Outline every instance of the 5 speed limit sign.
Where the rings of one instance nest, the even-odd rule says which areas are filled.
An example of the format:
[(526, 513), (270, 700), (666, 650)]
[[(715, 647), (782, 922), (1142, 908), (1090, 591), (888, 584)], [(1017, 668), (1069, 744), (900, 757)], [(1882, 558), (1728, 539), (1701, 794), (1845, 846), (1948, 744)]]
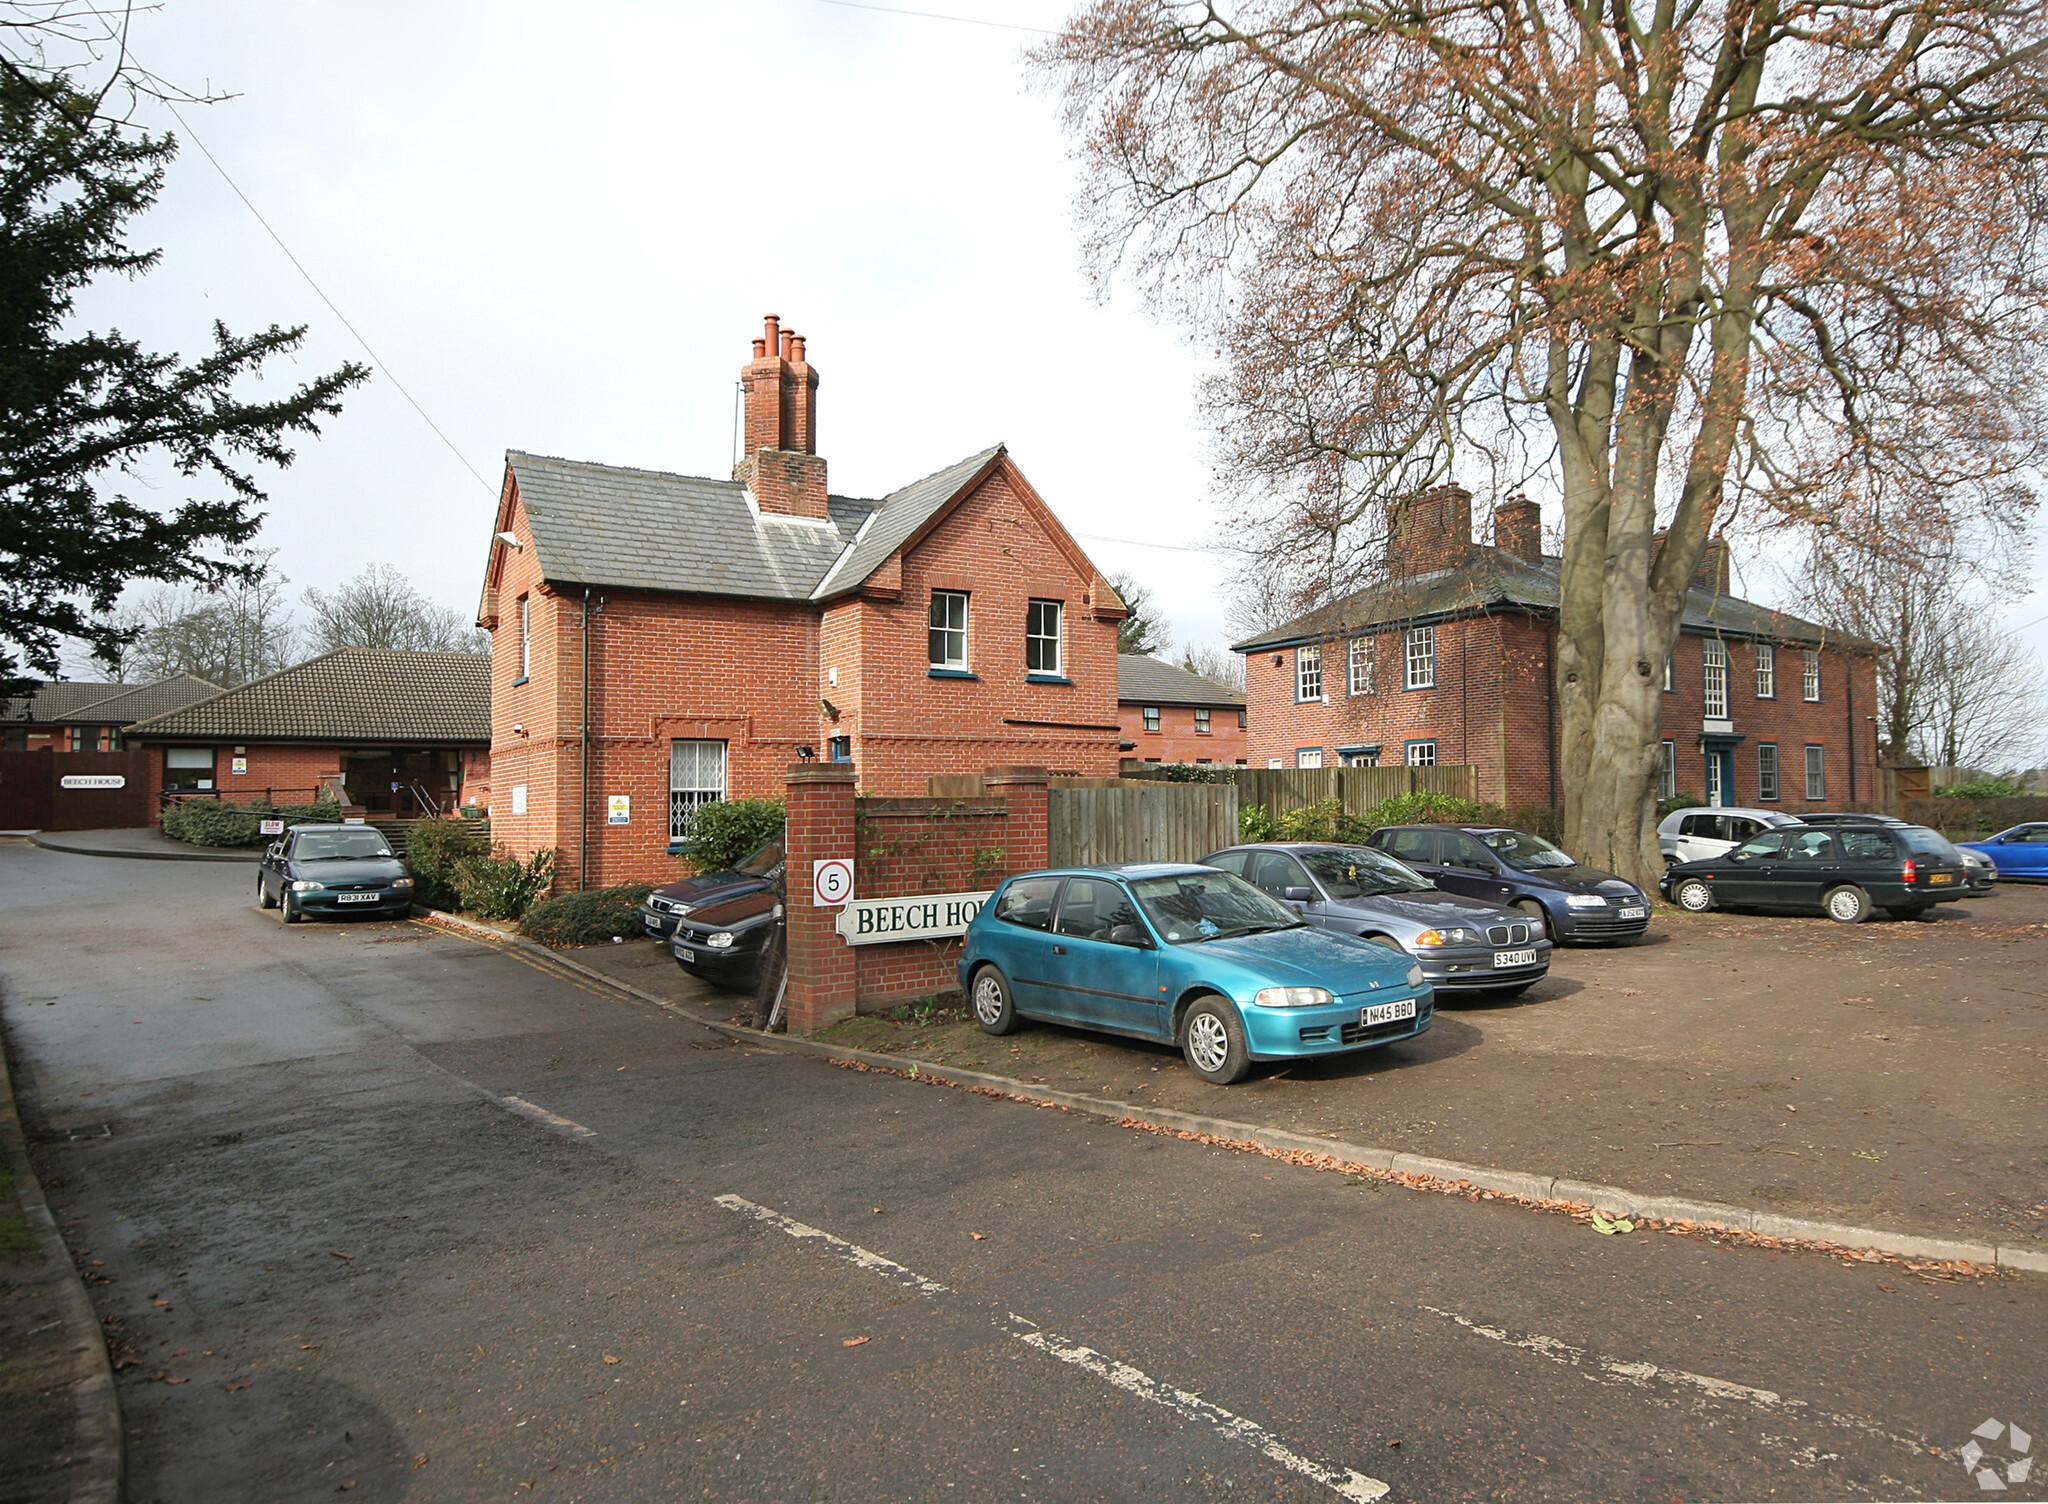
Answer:
[(854, 869), (852, 861), (841, 859), (821, 859), (813, 862), (813, 907), (841, 906), (851, 898), (854, 888)]

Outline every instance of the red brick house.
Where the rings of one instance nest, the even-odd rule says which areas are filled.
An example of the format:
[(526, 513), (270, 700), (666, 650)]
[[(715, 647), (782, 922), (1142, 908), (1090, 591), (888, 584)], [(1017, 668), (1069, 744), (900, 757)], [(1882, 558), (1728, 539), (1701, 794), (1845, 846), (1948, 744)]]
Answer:
[(238, 803), (262, 797), (279, 804), (310, 802), (323, 786), (346, 794), (346, 804), (373, 819), (400, 820), (488, 804), (488, 661), (477, 654), (341, 648), (127, 727), (127, 744), (148, 749), (151, 822), (159, 822), (162, 793), (209, 794)]
[(1121, 751), (1125, 759), (1146, 763), (1210, 763), (1237, 765), (1248, 761), (1245, 696), (1225, 685), (1146, 655), (1120, 655), (1118, 662), (1118, 716), (1122, 730)]
[[(1537, 507), (1520, 498), (1494, 509), (1492, 546), (1473, 542), (1470, 493), (1444, 486), (1404, 508), (1389, 546), (1389, 580), (1234, 646), (1247, 657), (1252, 762), (1260, 766), (1408, 763), (1472, 764), (1480, 799), (1513, 806), (1559, 804), (1554, 663), (1560, 560), (1541, 552)], [(1678, 644), (1665, 668), (1662, 794), (1692, 793), (1713, 804), (1816, 808), (1872, 803), (1878, 798), (1873, 645), (1729, 594), (1726, 546), (1716, 540), (1689, 595)]]
[(1116, 629), (1126, 608), (999, 444), (873, 501), (830, 494), (816, 442), (817, 374), (803, 341), (772, 316), (743, 369), (744, 458), (724, 480), (509, 452), (478, 620), (492, 632), (493, 833), (521, 853), (554, 846), (565, 881), (589, 885), (661, 877), (693, 811), (713, 799), (782, 796), (787, 765), (804, 758), (854, 763), (864, 794), (924, 794), (929, 776), (1028, 763), (1081, 774), (1114, 775), (1118, 756)]
[(195, 675), (183, 674), (144, 684), (42, 681), (28, 694), (0, 704), (0, 749), (72, 752), (117, 751), (123, 747), (123, 733), (129, 725), (221, 692), (221, 686)]

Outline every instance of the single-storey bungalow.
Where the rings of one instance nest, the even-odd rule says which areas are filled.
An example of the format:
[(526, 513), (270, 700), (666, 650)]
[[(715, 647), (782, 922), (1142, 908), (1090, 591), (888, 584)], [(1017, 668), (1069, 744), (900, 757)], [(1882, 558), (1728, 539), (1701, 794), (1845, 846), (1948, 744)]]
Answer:
[(221, 686), (195, 675), (183, 674), (144, 684), (62, 681), (42, 681), (29, 693), (0, 704), (0, 750), (48, 750), (66, 752), (119, 751), (123, 746), (123, 732), (132, 723), (168, 712), (220, 692)]

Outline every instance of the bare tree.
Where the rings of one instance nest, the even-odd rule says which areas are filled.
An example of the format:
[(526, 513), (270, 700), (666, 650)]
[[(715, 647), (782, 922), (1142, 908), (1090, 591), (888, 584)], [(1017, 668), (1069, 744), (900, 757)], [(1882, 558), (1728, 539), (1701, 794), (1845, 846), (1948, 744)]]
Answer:
[(1170, 633), (1155, 612), (1152, 591), (1128, 571), (1116, 571), (1104, 577), (1125, 604), (1129, 614), (1119, 623), (1117, 649), (1119, 654), (1152, 655), (1164, 652), (1171, 646)]
[(460, 612), (434, 604), (402, 573), (386, 564), (372, 564), (330, 593), (308, 588), (303, 597), (311, 615), (307, 630), (310, 652), (318, 653), (348, 646), (428, 651), (488, 653), (489, 635), (470, 626)]
[(1730, 510), (1805, 524), (1877, 497), (1926, 519), (2024, 521), (2037, 449), (2037, 353), (2047, 328), (2048, 92), (2038, 13), (1989, 0), (1742, 0), (1710, 6), (1651, 0), (1408, 0), (1331, 6), (1323, 0), (1091, 0), (1037, 61), (1060, 86), (1090, 172), (1082, 210), (1098, 275), (1128, 269), (1171, 311), (1213, 334), (1222, 365), (1209, 397), (1223, 424), (1225, 476), (1285, 498), (1244, 525), (1297, 548), (1316, 543), (1339, 572), (1372, 562), (1390, 508), (1458, 466), (1492, 465), (1496, 489), (1536, 486), (1561, 494), (1565, 519), (1557, 674), (1566, 843), (1581, 859), (1647, 880), (1659, 866), (1652, 830), (1661, 662), (1677, 637), (1688, 581)]
[(1243, 656), (1215, 646), (1189, 644), (1179, 653), (1180, 667), (1226, 687), (1243, 692), (1246, 681), (1246, 665)]
[(250, 552), (242, 559), (255, 573), (233, 578), (214, 591), (159, 587), (116, 618), (124, 639), (132, 634), (131, 644), (98, 656), (117, 676), (144, 683), (189, 672), (227, 688), (278, 670), (293, 661), (295, 636), (293, 614), (283, 589), (290, 581), (271, 571), (275, 550)]

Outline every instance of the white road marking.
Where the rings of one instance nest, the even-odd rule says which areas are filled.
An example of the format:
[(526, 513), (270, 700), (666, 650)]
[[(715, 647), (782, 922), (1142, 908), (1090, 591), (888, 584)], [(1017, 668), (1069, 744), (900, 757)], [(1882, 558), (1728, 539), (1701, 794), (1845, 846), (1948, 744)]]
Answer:
[[(1043, 1330), (1027, 1319), (1007, 1311), (993, 1318), (997, 1326), (1032, 1349), (1093, 1374), (1123, 1392), (1199, 1422), (1223, 1438), (1247, 1446), (1302, 1477), (1323, 1485), (1343, 1498), (1365, 1504), (1384, 1498), (1391, 1490), (1386, 1483), (1344, 1467), (1304, 1458), (1259, 1424), (1156, 1379), (1130, 1365)], [(833, 1253), (857, 1267), (928, 1296), (959, 1294), (948, 1286), (921, 1275), (881, 1255), (737, 1195), (725, 1194), (713, 1199), (723, 1207), (775, 1227), (798, 1239), (820, 1241)]]
[(587, 1139), (596, 1137), (595, 1131), (516, 1096), (508, 1096), (498, 1099), (510, 1110), (577, 1137)]
[(1500, 1328), (1480, 1323), (1455, 1312), (1424, 1304), (1423, 1309), (1451, 1321), (1474, 1334), (1509, 1347), (1533, 1352), (1551, 1361), (1578, 1369), (1593, 1381), (1648, 1390), (1653, 1384), (1688, 1392), (1693, 1396), (1742, 1403), (1757, 1409), (1781, 1413), (1792, 1412), (1898, 1444), (1918, 1454), (1937, 1450), (1923, 1438), (1899, 1434), (1866, 1417), (1829, 1411), (1773, 1391), (1642, 1361), (1629, 1361), (1591, 1353), (1587, 1349), (1535, 1332), (1518, 1337)]

